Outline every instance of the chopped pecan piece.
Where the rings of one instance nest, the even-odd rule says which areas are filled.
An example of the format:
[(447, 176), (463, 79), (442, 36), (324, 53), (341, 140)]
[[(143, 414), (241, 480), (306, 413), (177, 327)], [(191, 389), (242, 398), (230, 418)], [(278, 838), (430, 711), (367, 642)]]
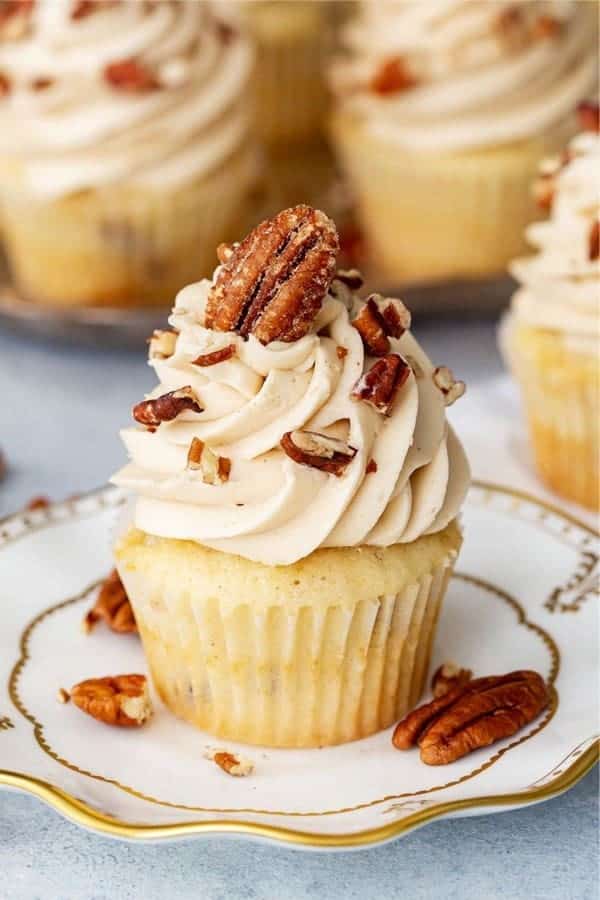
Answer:
[(395, 400), (401, 388), (410, 376), (411, 370), (407, 362), (398, 354), (389, 354), (377, 360), (371, 368), (358, 380), (351, 393), (352, 400), (368, 402), (379, 412), (385, 415), (389, 415)]
[(253, 335), (264, 344), (277, 340), (291, 343), (307, 333), (321, 306), (335, 273), (338, 238), (334, 223), (323, 213), (303, 204), (284, 211), (256, 227), (232, 252), (219, 270), (208, 297), (205, 320), (207, 327), (223, 331), (235, 331), (244, 336)]
[(466, 386), (464, 382), (455, 380), (451, 369), (445, 366), (441, 366), (436, 368), (433, 373), (433, 378), (434, 382), (444, 396), (444, 401), (446, 406), (450, 406), (466, 392)]
[(70, 694), (72, 702), (79, 708), (96, 719), (107, 724), (128, 727), (141, 726), (153, 714), (146, 677), (140, 674), (127, 674), (85, 680), (72, 688)]
[(355, 268), (345, 270), (338, 270), (334, 279), (341, 282), (352, 291), (357, 291), (362, 287), (364, 280), (361, 272)]
[(600, 129), (600, 104), (596, 101), (587, 100), (580, 103), (577, 110), (579, 120), (582, 130), (599, 133)]
[(0, 40), (4, 40), (9, 41), (18, 40), (25, 35), (29, 27), (31, 14), (33, 10), (34, 0), (4, 0), (0, 5)]
[(106, 65), (104, 69), (104, 79), (114, 88), (125, 93), (144, 93), (159, 89), (161, 85), (155, 74), (147, 66), (135, 59), (127, 59)]
[(157, 398), (143, 401), (133, 407), (133, 419), (149, 428), (157, 428), (162, 422), (174, 420), (181, 412), (186, 410), (198, 413), (203, 411), (191, 386), (185, 386), (179, 389), (169, 392)]
[(356, 455), (357, 450), (343, 441), (321, 433), (305, 430), (297, 430), (283, 434), (281, 441), (281, 447), (290, 458), (297, 463), (318, 469), (329, 474), (340, 476)]
[(221, 264), (225, 264), (231, 257), (233, 253), (235, 248), (237, 248), (238, 244), (220, 243), (217, 248), (216, 253), (218, 259)]
[(69, 702), (71, 698), (69, 692), (64, 689), (64, 688), (60, 687), (57, 693), (57, 699), (61, 704), (65, 704)]
[(411, 319), (410, 312), (400, 300), (392, 298), (386, 298), (378, 294), (371, 294), (351, 324), (359, 331), (366, 349), (369, 354), (377, 356), (383, 356), (390, 352), (389, 337), (399, 338), (410, 327)]
[(71, 18), (74, 22), (80, 20), (101, 9), (105, 9), (115, 5), (119, 0), (75, 0), (71, 12)]
[(558, 37), (562, 31), (562, 24), (560, 20), (551, 15), (544, 14), (537, 17), (533, 25), (533, 37), (537, 39), (552, 39)]
[(26, 506), (26, 511), (33, 511), (47, 508), (51, 505), (51, 501), (47, 496), (43, 495), (39, 495), (31, 498), (28, 502)]
[(365, 474), (373, 474), (377, 472), (378, 468), (377, 464), (375, 460), (371, 458), (368, 463), (365, 470)]
[(158, 359), (165, 359), (171, 357), (175, 351), (178, 334), (177, 332), (168, 330), (155, 330), (149, 340), (149, 356), (151, 360)]
[(200, 355), (192, 361), (192, 364), (200, 367), (209, 367), (232, 358), (236, 353), (236, 344), (230, 344), (228, 345), (208, 353)]
[(588, 257), (590, 261), (594, 261), (598, 259), (600, 255), (600, 220), (595, 220), (591, 227), (588, 239)]
[(422, 761), (430, 765), (443, 765), (454, 761), (473, 751), (510, 736), (537, 717), (549, 704), (549, 692), (543, 679), (536, 672), (525, 670), (502, 675), (476, 679), (464, 685), (451, 688), (447, 693), (412, 712), (396, 726), (392, 740), (397, 749), (407, 749), (418, 744)]
[(343, 360), (348, 354), (348, 349), (342, 346), (338, 345), (337, 347), (336, 345), (336, 354), (338, 358), (338, 359)]
[(10, 79), (4, 74), (0, 72), (0, 96), (5, 96), (9, 94), (11, 90), (12, 85)]
[(43, 91), (51, 87), (54, 83), (54, 79), (47, 77), (39, 77), (35, 79), (30, 83), (31, 89), (37, 92)]
[(383, 96), (398, 93), (416, 87), (418, 83), (418, 79), (411, 73), (406, 61), (401, 57), (395, 57), (387, 60), (382, 64), (372, 78), (369, 84), (369, 90), (374, 93)]
[(250, 775), (254, 770), (254, 765), (250, 760), (244, 759), (229, 752), (224, 750), (216, 750), (206, 753), (206, 757), (214, 762), (228, 775), (239, 777), (244, 777)]
[(91, 631), (98, 621), (103, 620), (112, 631), (119, 633), (132, 633), (138, 631), (133, 611), (128, 597), (117, 571), (113, 569), (102, 584), (93, 607), (86, 615), (83, 621), (83, 627), (86, 632)]
[(200, 438), (193, 438), (188, 451), (187, 466), (189, 470), (201, 472), (203, 482), (212, 485), (223, 484), (229, 480), (231, 468), (231, 459), (215, 454)]
[(465, 686), (472, 678), (472, 670), (462, 668), (451, 662), (447, 662), (442, 664), (436, 671), (433, 676), (431, 686), (433, 695), (436, 699), (445, 695), (452, 689)]

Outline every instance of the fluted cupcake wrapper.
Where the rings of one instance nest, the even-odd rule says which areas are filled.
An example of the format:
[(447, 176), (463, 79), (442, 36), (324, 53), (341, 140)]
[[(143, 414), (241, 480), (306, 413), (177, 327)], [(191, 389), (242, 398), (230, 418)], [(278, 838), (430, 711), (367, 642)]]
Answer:
[[(31, 301), (58, 306), (129, 306), (168, 305), (182, 286), (210, 274), (216, 265), (215, 245), (239, 236), (247, 217), (250, 190), (257, 178), (256, 149), (249, 140), (245, 146), (207, 175), (173, 189), (155, 189), (138, 186), (116, 185), (45, 201), (12, 184), (2, 199), (3, 235), (10, 268), (18, 290)], [(5, 194), (0, 184), (0, 195)]]
[(437, 619), (454, 558), (453, 552), (426, 574), (396, 594), (328, 605), (321, 597), (317, 604), (289, 601), (264, 604), (259, 596), (254, 601), (209, 597), (178, 588), (168, 576), (130, 568), (122, 558), (117, 564), (132, 603), (155, 686), (166, 705), (178, 716), (221, 738), (278, 747), (307, 747), (331, 745), (360, 738), (390, 726), (416, 704), (424, 686)]

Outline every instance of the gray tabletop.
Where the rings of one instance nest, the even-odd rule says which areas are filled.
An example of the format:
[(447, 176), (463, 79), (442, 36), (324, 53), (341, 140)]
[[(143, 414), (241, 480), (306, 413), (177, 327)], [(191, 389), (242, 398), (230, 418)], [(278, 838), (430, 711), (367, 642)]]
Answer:
[[(201, 897), (207, 900), (230, 898), (378, 898), (392, 897), (491, 900), (498, 898), (538, 900), (597, 900), (599, 893), (597, 858), (598, 810), (598, 773), (596, 769), (567, 794), (541, 805), (498, 815), (438, 822), (384, 847), (350, 853), (311, 854), (237, 840), (218, 838), (148, 846), (121, 843), (83, 831), (29, 796), (0, 792), (0, 900), (106, 900)], [(152, 372), (144, 365), (145, 347), (136, 352), (71, 348), (0, 334), (0, 444), (9, 464), (8, 476), (0, 485), (0, 516), (24, 505), (33, 495), (44, 494), (56, 499), (101, 485), (124, 459), (116, 431), (127, 422), (129, 407), (153, 384)], [(472, 386), (483, 385), (502, 371), (491, 322), (424, 324), (417, 328), (422, 343), (435, 360), (449, 364)]]

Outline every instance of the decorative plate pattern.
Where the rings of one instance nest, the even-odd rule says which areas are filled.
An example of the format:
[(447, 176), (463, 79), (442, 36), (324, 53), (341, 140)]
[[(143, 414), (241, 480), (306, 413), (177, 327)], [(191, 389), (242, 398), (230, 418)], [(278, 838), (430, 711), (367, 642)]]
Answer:
[(400, 753), (391, 747), (390, 731), (341, 747), (299, 751), (225, 746), (254, 761), (255, 774), (243, 779), (228, 778), (204, 754), (224, 744), (175, 719), (157, 700), (155, 718), (141, 731), (109, 729), (56, 700), (57, 691), (87, 677), (146, 668), (137, 636), (113, 634), (100, 627), (88, 636), (79, 627), (102, 577), (110, 567), (110, 535), (121, 493), (111, 488), (44, 509), (17, 514), (0, 523), (0, 784), (32, 792), (84, 826), (124, 838), (157, 839), (215, 832), (234, 832), (312, 847), (350, 847), (386, 841), (438, 817), (496, 811), (540, 801), (569, 788), (596, 762), (598, 751), (597, 647), (598, 537), (586, 525), (526, 495), (478, 482), (472, 488), (464, 511), (465, 545), (444, 606), (432, 666), (451, 658), (483, 675), (527, 667), (539, 670), (553, 687), (550, 709), (516, 736), (445, 767), (422, 766), (416, 753)]

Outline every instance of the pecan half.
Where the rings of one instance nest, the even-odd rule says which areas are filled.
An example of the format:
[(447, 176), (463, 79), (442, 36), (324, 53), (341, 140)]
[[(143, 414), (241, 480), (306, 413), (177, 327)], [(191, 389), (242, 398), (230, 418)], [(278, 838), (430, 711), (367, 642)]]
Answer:
[(143, 401), (135, 405), (132, 412), (134, 420), (149, 428), (157, 428), (162, 422), (174, 420), (184, 410), (200, 413), (204, 410), (200, 405), (193, 390), (190, 386), (185, 386), (179, 389), (169, 392), (157, 398)]
[(229, 480), (231, 468), (231, 462), (229, 458), (217, 455), (199, 438), (195, 437), (191, 442), (188, 452), (187, 461), (187, 469), (193, 471), (201, 471), (202, 482), (213, 485), (223, 484)]
[(368, 353), (377, 356), (383, 356), (391, 351), (389, 337), (399, 338), (410, 327), (411, 321), (410, 312), (400, 300), (393, 298), (385, 298), (379, 294), (371, 294), (367, 299), (352, 324), (359, 332)]
[(276, 340), (292, 342), (306, 335), (321, 306), (335, 273), (338, 238), (334, 223), (323, 213), (303, 204), (282, 212), (257, 226), (232, 252), (220, 268), (208, 297), (205, 319), (206, 327), (223, 331), (235, 331), (244, 336), (252, 334), (264, 344)]
[(595, 220), (592, 225), (589, 233), (588, 242), (588, 258), (590, 261), (594, 261), (598, 259), (600, 255), (600, 220)]
[(456, 687), (464, 687), (472, 678), (472, 670), (462, 668), (451, 662), (447, 662), (442, 664), (435, 672), (432, 678), (431, 686), (433, 695), (436, 699), (443, 696)]
[(200, 355), (192, 361), (192, 365), (203, 367), (209, 367), (232, 358), (236, 353), (236, 344), (229, 344), (229, 345), (208, 353)]
[(433, 379), (435, 384), (443, 394), (445, 405), (450, 406), (466, 392), (466, 384), (462, 381), (456, 381), (451, 369), (445, 366), (440, 366), (435, 369), (433, 373)]
[(251, 774), (254, 770), (254, 764), (249, 760), (243, 759), (227, 751), (216, 751), (208, 754), (208, 758), (215, 762), (226, 774), (237, 777), (245, 777)]
[(577, 110), (580, 125), (583, 130), (599, 133), (600, 129), (600, 104), (596, 101), (587, 100), (580, 103)]
[(549, 703), (549, 693), (544, 681), (538, 673), (526, 669), (503, 675), (476, 679), (462, 686), (451, 688), (446, 694), (415, 710), (397, 725), (392, 738), (394, 746), (401, 750), (419, 744), (421, 761), (431, 766), (450, 763), (473, 751), (510, 736), (537, 717)]
[(411, 72), (406, 61), (401, 57), (395, 57), (387, 60), (383, 63), (371, 79), (369, 86), (369, 90), (374, 93), (383, 96), (398, 93), (416, 87), (419, 81)]
[(128, 727), (140, 726), (149, 719), (152, 713), (152, 708), (145, 675), (127, 674), (85, 680), (72, 688), (70, 694), (71, 701), (79, 708), (96, 719), (107, 724)]
[(117, 90), (128, 93), (144, 93), (159, 89), (161, 85), (154, 72), (138, 60), (134, 59), (127, 59), (107, 64), (104, 69), (103, 74), (105, 80), (109, 85)]
[(119, 633), (132, 633), (137, 632), (137, 626), (129, 599), (117, 571), (113, 569), (102, 584), (93, 607), (86, 615), (83, 621), (83, 629), (88, 633), (102, 619), (112, 631)]
[(398, 354), (388, 354), (375, 362), (373, 366), (357, 381), (351, 393), (351, 399), (366, 402), (373, 406), (377, 411), (385, 415), (389, 415), (395, 400), (401, 388), (407, 380), (411, 372), (410, 365)]
[(357, 451), (354, 447), (340, 440), (321, 433), (305, 430), (297, 430), (283, 434), (281, 441), (281, 447), (290, 458), (297, 463), (318, 469), (329, 474), (340, 476), (356, 455)]
[(174, 331), (166, 330), (154, 330), (152, 335), (149, 339), (149, 357), (151, 360), (158, 359), (165, 359), (171, 357), (175, 351), (178, 334)]

